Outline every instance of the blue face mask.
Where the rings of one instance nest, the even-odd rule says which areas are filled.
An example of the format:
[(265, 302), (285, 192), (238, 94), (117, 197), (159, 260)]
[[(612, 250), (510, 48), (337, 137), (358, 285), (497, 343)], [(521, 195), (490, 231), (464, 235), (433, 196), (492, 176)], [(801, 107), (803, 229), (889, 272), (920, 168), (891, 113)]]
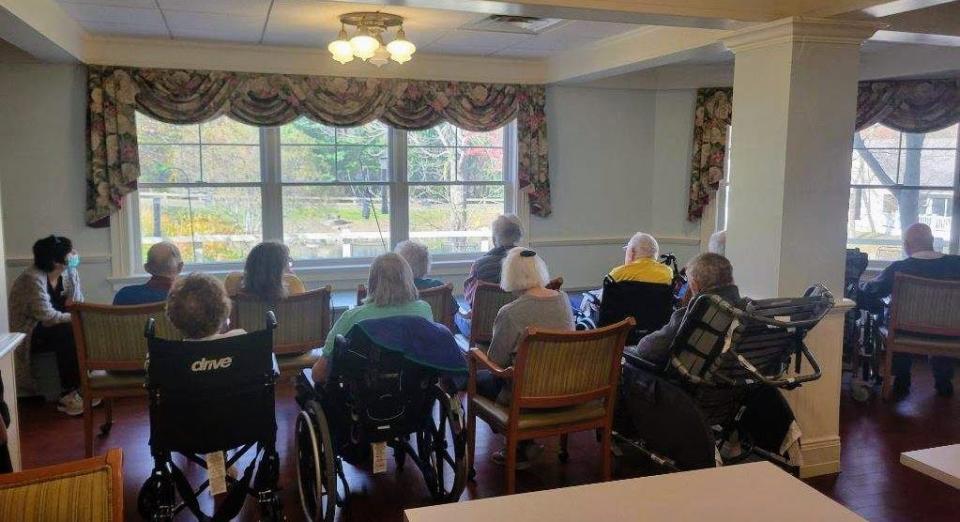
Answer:
[(67, 268), (76, 268), (80, 265), (80, 260), (79, 255), (75, 254), (71, 254), (67, 256)]

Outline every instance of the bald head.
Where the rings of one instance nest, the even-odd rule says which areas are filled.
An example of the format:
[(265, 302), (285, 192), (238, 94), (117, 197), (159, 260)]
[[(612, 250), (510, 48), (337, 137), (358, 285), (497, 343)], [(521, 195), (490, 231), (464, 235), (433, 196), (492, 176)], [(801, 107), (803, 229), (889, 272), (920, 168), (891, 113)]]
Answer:
[(906, 255), (911, 256), (915, 253), (923, 251), (930, 251), (934, 250), (934, 239), (932, 231), (928, 225), (921, 223), (916, 223), (907, 228), (903, 235), (904, 248)]
[(144, 266), (145, 271), (150, 274), (156, 276), (172, 278), (176, 278), (180, 273), (183, 267), (181, 254), (177, 246), (172, 243), (163, 241), (152, 245), (148, 251), (147, 256), (147, 261)]

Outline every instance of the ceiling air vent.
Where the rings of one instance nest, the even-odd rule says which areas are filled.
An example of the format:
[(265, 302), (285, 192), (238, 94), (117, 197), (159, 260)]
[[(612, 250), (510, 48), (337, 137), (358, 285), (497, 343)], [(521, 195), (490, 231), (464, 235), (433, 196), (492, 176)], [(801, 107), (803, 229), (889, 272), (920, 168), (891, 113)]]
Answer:
[(463, 25), (460, 28), (465, 30), (508, 33), (529, 34), (533, 35), (539, 34), (547, 29), (565, 21), (561, 19), (543, 18), (508, 15), (492, 15), (480, 20)]

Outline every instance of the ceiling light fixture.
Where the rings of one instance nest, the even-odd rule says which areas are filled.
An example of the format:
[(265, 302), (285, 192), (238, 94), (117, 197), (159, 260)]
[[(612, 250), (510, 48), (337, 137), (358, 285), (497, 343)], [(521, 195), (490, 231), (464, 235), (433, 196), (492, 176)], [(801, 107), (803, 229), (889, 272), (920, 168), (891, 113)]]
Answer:
[[(355, 57), (379, 67), (388, 64), (390, 59), (401, 64), (409, 61), (416, 50), (416, 46), (407, 40), (403, 27), (403, 18), (396, 15), (379, 12), (355, 12), (340, 15), (341, 29), (336, 40), (327, 46), (334, 60), (342, 64), (352, 61)], [(385, 45), (383, 35), (387, 30), (394, 27), (398, 27), (395, 37), (389, 44)], [(346, 26), (357, 27), (354, 35), (348, 40)]]

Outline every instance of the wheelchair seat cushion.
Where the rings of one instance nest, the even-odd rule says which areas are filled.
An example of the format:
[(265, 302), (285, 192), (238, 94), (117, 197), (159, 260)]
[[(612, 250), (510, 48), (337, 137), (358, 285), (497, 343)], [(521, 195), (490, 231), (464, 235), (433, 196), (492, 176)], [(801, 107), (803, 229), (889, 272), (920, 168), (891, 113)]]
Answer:
[(384, 318), (364, 320), (353, 326), (347, 334), (352, 343), (363, 343), (367, 341), (384, 350), (402, 354), (405, 359), (420, 366), (447, 373), (462, 374), (466, 373), (467, 367), (464, 354), (451, 332), (444, 326), (422, 317), (410, 316), (396, 316)]
[[(605, 416), (605, 409), (599, 400), (585, 404), (571, 407), (521, 410), (518, 425), (520, 430), (526, 430), (549, 426), (582, 422), (596, 419)], [(481, 416), (501, 428), (506, 427), (509, 416), (509, 407), (481, 396), (473, 396), (473, 403), (478, 409)]]

